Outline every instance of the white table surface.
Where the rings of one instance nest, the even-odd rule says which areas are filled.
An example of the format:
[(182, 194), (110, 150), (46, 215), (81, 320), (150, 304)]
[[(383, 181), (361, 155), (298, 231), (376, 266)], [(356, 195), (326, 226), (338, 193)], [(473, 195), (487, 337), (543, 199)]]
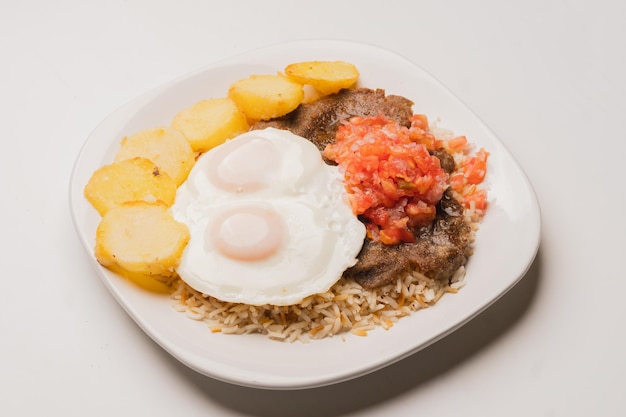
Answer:
[[(31, 415), (270, 416), (452, 416), (613, 416), (624, 415), (626, 280), (619, 266), (626, 254), (624, 170), (626, 90), (626, 3), (617, 1), (430, 2), (396, 1), (237, 2), (118, 0), (103, 2), (0, 1), (0, 112), (2, 144), (0, 155), (0, 246), (2, 250), (3, 292), (0, 314), (0, 414), (4, 416)], [(164, 82), (231, 55), (282, 41), (319, 38), (361, 41), (393, 50), (416, 62), (456, 93), (503, 141), (529, 175), (542, 207), (542, 240), (538, 255), (526, 276), (503, 298), (458, 331), (407, 359), (362, 378), (322, 388), (297, 391), (269, 391), (233, 386), (201, 376), (172, 358), (140, 330), (103, 286), (91, 267), (73, 229), (67, 198), (71, 167), (84, 140), (103, 118), (126, 101)]]

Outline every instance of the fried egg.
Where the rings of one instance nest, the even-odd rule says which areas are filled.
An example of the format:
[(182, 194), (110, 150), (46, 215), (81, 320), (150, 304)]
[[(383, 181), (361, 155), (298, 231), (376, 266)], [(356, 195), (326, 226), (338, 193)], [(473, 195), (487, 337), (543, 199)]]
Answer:
[(356, 260), (365, 236), (365, 227), (352, 212), (338, 167), (325, 164), (317, 147), (309, 141), (288, 131), (269, 128), (244, 133), (205, 153), (197, 161), (185, 182), (179, 188), (171, 210), (175, 218), (189, 227), (190, 239), (183, 253), (177, 271), (183, 281), (196, 290), (224, 301), (257, 305), (292, 305), (310, 295), (327, 291)]

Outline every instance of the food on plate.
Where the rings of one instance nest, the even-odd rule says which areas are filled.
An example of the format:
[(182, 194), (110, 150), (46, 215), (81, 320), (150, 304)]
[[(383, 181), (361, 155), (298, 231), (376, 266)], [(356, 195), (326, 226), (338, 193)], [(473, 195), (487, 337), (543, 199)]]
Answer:
[[(320, 152), (333, 147), (341, 127), (352, 130), (362, 124), (382, 125), (391, 133), (409, 135), (412, 141), (427, 149), (429, 155), (436, 158), (445, 176), (436, 167), (437, 162), (427, 158), (419, 158), (435, 163), (436, 178), (447, 178), (446, 184), (454, 179), (456, 185), (447, 187), (435, 205), (435, 219), (427, 225), (415, 224), (412, 241), (392, 245), (384, 243), (371, 232), (365, 239), (355, 265), (347, 269), (339, 280), (328, 291), (310, 295), (297, 304), (282, 306), (267, 304), (261, 306), (227, 302), (195, 290), (182, 281), (175, 282), (174, 307), (194, 319), (204, 321), (212, 331), (230, 334), (263, 333), (273, 339), (288, 341), (318, 339), (348, 332), (363, 336), (376, 327), (391, 328), (400, 318), (436, 303), (446, 293), (455, 293), (464, 285), (465, 265), (471, 253), (475, 230), (486, 209), (486, 193), (481, 187), (488, 152), (480, 150), (473, 155), (472, 145), (463, 137), (430, 125), (426, 116), (413, 113), (411, 101), (400, 96), (386, 95), (385, 90), (361, 88), (341, 91), (309, 104), (303, 104), (289, 114), (273, 120), (256, 122), (251, 129), (284, 129), (306, 138), (316, 145)], [(401, 178), (388, 191), (396, 193), (399, 183), (410, 189), (409, 178)], [(369, 161), (378, 164), (382, 152), (374, 146), (368, 151), (377, 159)], [(329, 150), (326, 160), (331, 165), (335, 163)], [(348, 168), (339, 166), (343, 173), (351, 172)], [(361, 161), (351, 161), (359, 166)]]
[(95, 256), (99, 263), (147, 289), (159, 292), (166, 292), (171, 290), (166, 279), (176, 277), (176, 269), (182, 252), (189, 240), (189, 233), (186, 227), (174, 219), (166, 205), (162, 203), (149, 203), (142, 201), (132, 201), (110, 209), (102, 218), (96, 230)]
[[(136, 145), (125, 138), (118, 153), (140, 156), (111, 164), (150, 165), (152, 175), (166, 177), (174, 184), (175, 199), (151, 191), (153, 178), (137, 178), (130, 168), (100, 168), (85, 187), (85, 196), (103, 216), (97, 232), (96, 257), (103, 266), (130, 277), (145, 288), (169, 292), (175, 309), (207, 324), (213, 332), (233, 334), (262, 333), (273, 339), (292, 341), (328, 337), (348, 331), (361, 336), (378, 325), (388, 330), (400, 318), (436, 303), (446, 292), (455, 292), (464, 285), (465, 266), (473, 251), (474, 234), (488, 206), (485, 179), (489, 152), (475, 149), (465, 136), (457, 136), (432, 124), (424, 114), (414, 114), (412, 100), (377, 89), (357, 87), (358, 72), (352, 64), (335, 61), (308, 61), (286, 66), (284, 75), (255, 75), (233, 82), (224, 98), (203, 100), (175, 115), (168, 135), (186, 138), (197, 159), (182, 183), (169, 178), (161, 145), (148, 143), (150, 134), (141, 133)], [(120, 231), (131, 230), (137, 241), (120, 239)], [(162, 227), (168, 230), (163, 237), (158, 234)], [(112, 169), (113, 175), (99, 172)]]
[(192, 149), (190, 143), (180, 131), (169, 127), (160, 127), (156, 128), (149, 128), (123, 138), (121, 142), (120, 148), (113, 160), (117, 162), (138, 157), (142, 157), (150, 160), (173, 179), (177, 186), (183, 183), (195, 162), (195, 153)]
[(289, 77), (304, 85), (310, 85), (324, 95), (336, 93), (343, 89), (351, 88), (356, 82), (360, 75), (355, 65), (341, 61), (309, 61), (290, 64), (285, 69), (285, 74)]
[(282, 116), (292, 111), (300, 105), (304, 97), (304, 92), (303, 85), (283, 75), (252, 75), (250, 77), (238, 80), (231, 85), (228, 91), (228, 95), (237, 105), (250, 120), (266, 120)]
[(100, 215), (104, 215), (109, 210), (126, 202), (132, 201), (161, 202), (169, 206), (174, 202), (177, 186), (173, 179), (150, 160), (142, 157), (136, 157), (131, 159), (119, 161), (102, 167), (95, 171), (86, 185), (84, 192), (86, 198), (98, 211)]
[(293, 305), (309, 295), (327, 291), (341, 276), (343, 271), (354, 264), (365, 237), (365, 227), (352, 212), (338, 167), (325, 164), (317, 148), (309, 141), (284, 130), (268, 128), (245, 133), (206, 153), (199, 158), (186, 181), (179, 189), (172, 211), (174, 218), (188, 226), (191, 236), (177, 269), (181, 278), (196, 290), (224, 301), (257, 305)]
[(171, 123), (171, 127), (181, 132), (186, 138), (195, 152), (202, 153), (247, 130), (248, 126), (247, 119), (238, 106), (230, 99), (226, 97), (202, 100), (176, 114)]
[[(378, 127), (397, 135), (399, 130), (404, 130), (405, 139), (422, 144), (428, 152), (438, 159), (437, 163), (457, 185), (444, 193), (440, 185), (437, 190), (435, 210), (428, 211), (433, 220), (414, 229), (412, 241), (391, 245), (370, 237), (375, 228), (369, 223), (370, 236), (365, 240), (356, 265), (346, 271), (345, 276), (355, 280), (365, 288), (372, 289), (388, 285), (407, 272), (416, 271), (428, 278), (443, 282), (452, 280), (456, 273), (466, 262), (472, 251), (473, 234), (476, 223), (484, 213), (486, 198), (485, 191), (463, 184), (469, 167), (479, 165), (483, 176), (472, 174), (480, 182), (484, 176), (487, 153), (483, 150), (477, 151), (478, 156), (466, 157), (471, 148), (465, 137), (451, 136), (449, 132), (431, 132), (425, 115), (413, 115), (412, 101), (400, 96), (388, 95), (381, 89), (359, 88), (340, 92), (323, 98), (313, 103), (300, 106), (297, 110), (286, 116), (270, 121), (257, 123), (252, 128), (265, 128), (269, 126), (292, 131), (313, 141), (330, 161), (336, 152), (338, 136), (350, 136), (343, 157), (349, 165), (345, 170), (361, 183), (363, 172), (351, 172), (368, 162), (376, 167), (370, 170), (380, 182), (380, 151), (369, 147), (367, 158), (354, 152), (354, 131), (372, 135), (371, 127)], [(395, 182), (401, 186), (386, 187), (389, 194), (410, 191), (406, 176)], [(386, 210), (370, 213), (370, 218), (384, 217)], [(392, 161), (396, 164), (406, 159), (401, 153), (401, 158)], [(356, 204), (363, 204), (363, 192), (359, 190), (361, 198)], [(472, 199), (479, 201), (479, 205), (467, 203)], [(441, 172), (438, 170), (438, 182), (441, 186)], [(355, 117), (357, 122), (356, 128), (350, 120)], [(354, 187), (354, 181), (348, 180), (349, 186)], [(377, 191), (383, 196), (381, 184)], [(373, 194), (376, 189), (370, 188), (368, 193)], [(395, 165), (393, 175), (399, 174)], [(391, 205), (389, 211), (393, 212), (395, 205)]]

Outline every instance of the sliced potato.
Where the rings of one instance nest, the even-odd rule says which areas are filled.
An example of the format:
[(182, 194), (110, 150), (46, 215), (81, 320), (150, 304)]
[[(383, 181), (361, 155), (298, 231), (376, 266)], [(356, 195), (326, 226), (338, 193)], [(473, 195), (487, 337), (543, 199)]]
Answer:
[(177, 188), (176, 184), (168, 174), (162, 171), (150, 160), (142, 157), (138, 157), (106, 165), (100, 168), (93, 173), (84, 190), (85, 196), (101, 215), (106, 214), (109, 210), (126, 202), (139, 200), (151, 203), (160, 201), (169, 206), (174, 202)]
[(179, 131), (170, 127), (159, 127), (146, 129), (126, 137), (122, 139), (120, 148), (115, 158), (116, 162), (137, 157), (143, 157), (149, 159), (172, 178), (177, 185), (182, 184), (187, 177), (190, 170), (195, 162), (195, 154), (185, 136)]
[(182, 253), (189, 240), (189, 231), (185, 225), (176, 221), (164, 203), (147, 203), (140, 200), (123, 204), (108, 211), (101, 220), (96, 231), (95, 257), (101, 265), (127, 278), (144, 288), (159, 292), (168, 291), (167, 278), (176, 276), (176, 270)]
[(249, 129), (246, 117), (233, 101), (227, 97), (202, 100), (190, 107), (179, 112), (172, 121), (171, 126), (184, 134), (194, 151), (202, 153)]
[(354, 85), (358, 79), (359, 73), (355, 65), (341, 61), (309, 61), (296, 63), (289, 65), (285, 68), (285, 74), (289, 77), (302, 84), (307, 84), (312, 86), (321, 93), (325, 95), (337, 92), (344, 88), (348, 88)]
[(249, 119), (256, 120), (266, 120), (282, 116), (292, 111), (302, 103), (304, 93), (302, 85), (283, 75), (254, 75), (247, 78), (239, 80), (232, 84), (229, 89), (228, 95), (244, 113)]

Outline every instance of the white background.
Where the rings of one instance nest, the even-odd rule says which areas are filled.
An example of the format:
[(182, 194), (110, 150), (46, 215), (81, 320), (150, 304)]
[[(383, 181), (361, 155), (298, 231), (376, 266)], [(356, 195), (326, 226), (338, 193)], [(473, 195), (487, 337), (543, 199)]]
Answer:
[[(405, 416), (410, 415), (555, 416), (624, 415), (626, 280), (620, 266), (626, 252), (624, 171), (626, 88), (626, 3), (615, 1), (424, 2), (420, 1), (171, 1), (0, 1), (0, 247), (2, 255), (2, 299), (0, 310), (0, 414), (8, 416), (50, 415), (253, 416)], [(499, 136), (529, 175), (542, 207), (542, 241), (537, 258), (522, 281), (488, 310), (451, 335), (403, 361), (359, 379), (327, 387), (298, 391), (268, 391), (237, 387), (203, 377), (173, 359), (141, 331), (105, 289), (90, 266), (73, 229), (67, 200), (71, 169), (81, 145), (100, 120), (128, 100), (164, 82), (231, 55), (288, 40), (319, 39), (356, 40), (387, 48), (411, 59), (449, 87)]]

